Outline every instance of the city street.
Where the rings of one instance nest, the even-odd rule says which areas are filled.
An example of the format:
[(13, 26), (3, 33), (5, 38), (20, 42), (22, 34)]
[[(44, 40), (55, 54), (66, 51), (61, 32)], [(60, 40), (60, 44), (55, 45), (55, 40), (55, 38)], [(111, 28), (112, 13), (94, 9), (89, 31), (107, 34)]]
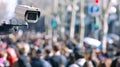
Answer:
[(0, 67), (120, 67), (120, 1), (118, 0), (0, 0), (0, 54)]

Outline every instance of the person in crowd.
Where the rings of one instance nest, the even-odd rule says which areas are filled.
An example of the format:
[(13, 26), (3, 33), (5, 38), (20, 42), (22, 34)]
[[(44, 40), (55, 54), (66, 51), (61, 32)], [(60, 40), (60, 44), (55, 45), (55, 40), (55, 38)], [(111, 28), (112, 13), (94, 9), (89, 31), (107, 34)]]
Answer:
[(56, 44), (54, 45), (53, 46), (53, 55), (50, 59), (50, 64), (51, 62), (52, 67), (65, 67), (67, 64), (67, 60), (65, 56), (61, 55), (60, 50), (60, 46), (59, 48), (60, 44)]
[(119, 67), (120, 65), (119, 66), (120, 62), (120, 56), (119, 58), (120, 54), (120, 50), (119, 52), (118, 50), (115, 56), (116, 56), (115, 60), (114, 58), (111, 64), (111, 67)]
[(70, 53), (72, 50), (67, 47), (65, 43), (62, 43), (61, 47), (61, 51), (60, 49), (62, 55), (63, 55), (67, 58), (68, 58)]
[(10, 63), (10, 65), (11, 67), (15, 64), (14, 63), (18, 61), (18, 58), (16, 53), (14, 49), (10, 47), (8, 47), (7, 50), (7, 54), (8, 54), (7, 58)]
[(53, 67), (49, 64), (51, 63), (49, 63), (45, 60), (43, 58), (43, 54), (42, 50), (37, 50), (36, 53), (36, 59), (35, 59), (31, 62), (31, 66), (34, 67)]
[[(76, 45), (79, 41), (79, 40), (78, 36), (74, 37), (76, 38), (71, 40), (69, 37), (69, 35), (66, 35), (61, 41), (61, 37), (60, 36), (53, 39), (54, 41), (46, 35), (44, 33), (41, 38), (40, 35), (37, 35), (37, 32), (29, 31), (25, 31), (22, 36), (20, 35), (19, 37), (18, 33), (14, 33), (9, 35), (1, 36), (0, 45), (0, 67), (120, 67), (120, 60), (119, 56), (120, 56), (119, 48), (120, 48), (118, 43), (112, 43), (111, 45), (107, 45), (107, 51), (105, 55), (102, 51), (102, 50), (95, 47), (89, 45), (89, 44), (86, 43), (85, 42), (83, 47)], [(27, 32), (26, 34), (25, 36), (25, 32)], [(57, 40), (56, 38), (57, 38), (59, 39)], [(86, 49), (83, 48), (85, 47)], [(41, 49), (43, 50), (38, 50)], [(106, 55), (108, 54), (109, 56)], [(2, 47), (2, 51), (1, 49)]]
[(52, 56), (50, 56), (51, 50), (47, 48), (45, 50), (45, 59), (46, 61), (50, 61), (50, 57)]
[(79, 46), (75, 46), (74, 50), (73, 51), (75, 58), (74, 57), (75, 62), (68, 67), (84, 67), (84, 65), (86, 61), (85, 57), (83, 56), (85, 56), (85, 52), (84, 48), (82, 48)]
[(36, 50), (38, 50), (38, 48), (36, 46), (32, 45), (30, 51), (29, 55), (30, 59), (30, 63), (31, 62), (35, 59), (36, 55)]
[(110, 67), (112, 62), (111, 58), (110, 60), (109, 58), (106, 53), (105, 55), (103, 52), (99, 52), (97, 56), (100, 62), (98, 66), (99, 67)]
[(92, 59), (92, 53), (89, 53), (87, 50), (85, 53), (85, 57), (86, 61), (84, 65), (84, 67), (97, 67), (97, 62), (96, 61)]
[(15, 63), (13, 67), (31, 67), (29, 55), (28, 57), (28, 54), (30, 50), (28, 49), (30, 49), (28, 44), (24, 44), (22, 48), (20, 49), (20, 53), (18, 61)]
[(10, 63), (9, 62), (7, 59), (7, 54), (6, 50), (2, 49), (0, 51), (0, 67), (10, 67)]
[(68, 58), (68, 62), (66, 67), (68, 67), (73, 64), (74, 64), (76, 60), (75, 61), (75, 57), (74, 53), (70, 53)]

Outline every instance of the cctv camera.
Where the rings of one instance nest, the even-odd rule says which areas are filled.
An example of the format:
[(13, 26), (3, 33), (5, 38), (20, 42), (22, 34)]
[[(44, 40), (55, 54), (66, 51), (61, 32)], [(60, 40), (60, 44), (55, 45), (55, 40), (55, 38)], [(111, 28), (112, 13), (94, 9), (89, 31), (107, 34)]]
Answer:
[(25, 21), (30, 22), (28, 23), (32, 23), (33, 21), (33, 23), (37, 22), (40, 16), (40, 12), (38, 11), (27, 10), (25, 16)]
[(17, 19), (20, 19), (25, 21), (29, 23), (36, 23), (38, 20), (40, 16), (40, 10), (37, 8), (24, 5), (18, 5), (15, 10), (15, 12)]

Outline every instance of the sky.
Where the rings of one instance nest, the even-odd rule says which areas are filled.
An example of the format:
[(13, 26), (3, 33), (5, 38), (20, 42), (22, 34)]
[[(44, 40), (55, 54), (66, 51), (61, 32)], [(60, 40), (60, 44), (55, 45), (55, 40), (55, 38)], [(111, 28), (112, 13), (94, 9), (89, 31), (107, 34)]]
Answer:
[[(17, 3), (17, 0), (0, 0), (0, 10), (1, 8), (0, 15), (0, 21), (5, 21), (7, 22), (15, 16), (15, 12), (14, 14)], [(0, 22), (1, 23), (3, 22)]]

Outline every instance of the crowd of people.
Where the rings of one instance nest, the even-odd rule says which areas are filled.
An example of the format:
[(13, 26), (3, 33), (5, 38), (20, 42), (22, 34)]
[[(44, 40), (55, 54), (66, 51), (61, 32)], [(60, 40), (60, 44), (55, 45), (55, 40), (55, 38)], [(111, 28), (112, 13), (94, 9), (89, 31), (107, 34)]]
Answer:
[[(118, 43), (114, 42), (111, 44), (108, 43), (107, 50), (107, 51), (108, 52), (104, 53), (96, 47), (92, 48), (91, 47), (89, 44), (85, 43), (84, 42), (84, 47), (79, 46), (79, 44), (74, 43), (69, 37), (68, 35), (65, 35), (63, 39), (60, 38), (60, 36), (56, 36), (56, 39), (54, 36), (53, 41), (49, 35), (45, 35), (38, 32), (28, 31), (24, 32), (22, 31), (18, 31), (20, 32), (10, 34), (8, 35), (1, 35), (0, 38), (0, 67), (120, 67), (120, 61), (119, 54), (120, 56), (119, 47)], [(78, 37), (74, 37), (77, 38), (74, 40), (79, 41), (79, 39)], [(111, 47), (113, 48), (110, 48)]]

